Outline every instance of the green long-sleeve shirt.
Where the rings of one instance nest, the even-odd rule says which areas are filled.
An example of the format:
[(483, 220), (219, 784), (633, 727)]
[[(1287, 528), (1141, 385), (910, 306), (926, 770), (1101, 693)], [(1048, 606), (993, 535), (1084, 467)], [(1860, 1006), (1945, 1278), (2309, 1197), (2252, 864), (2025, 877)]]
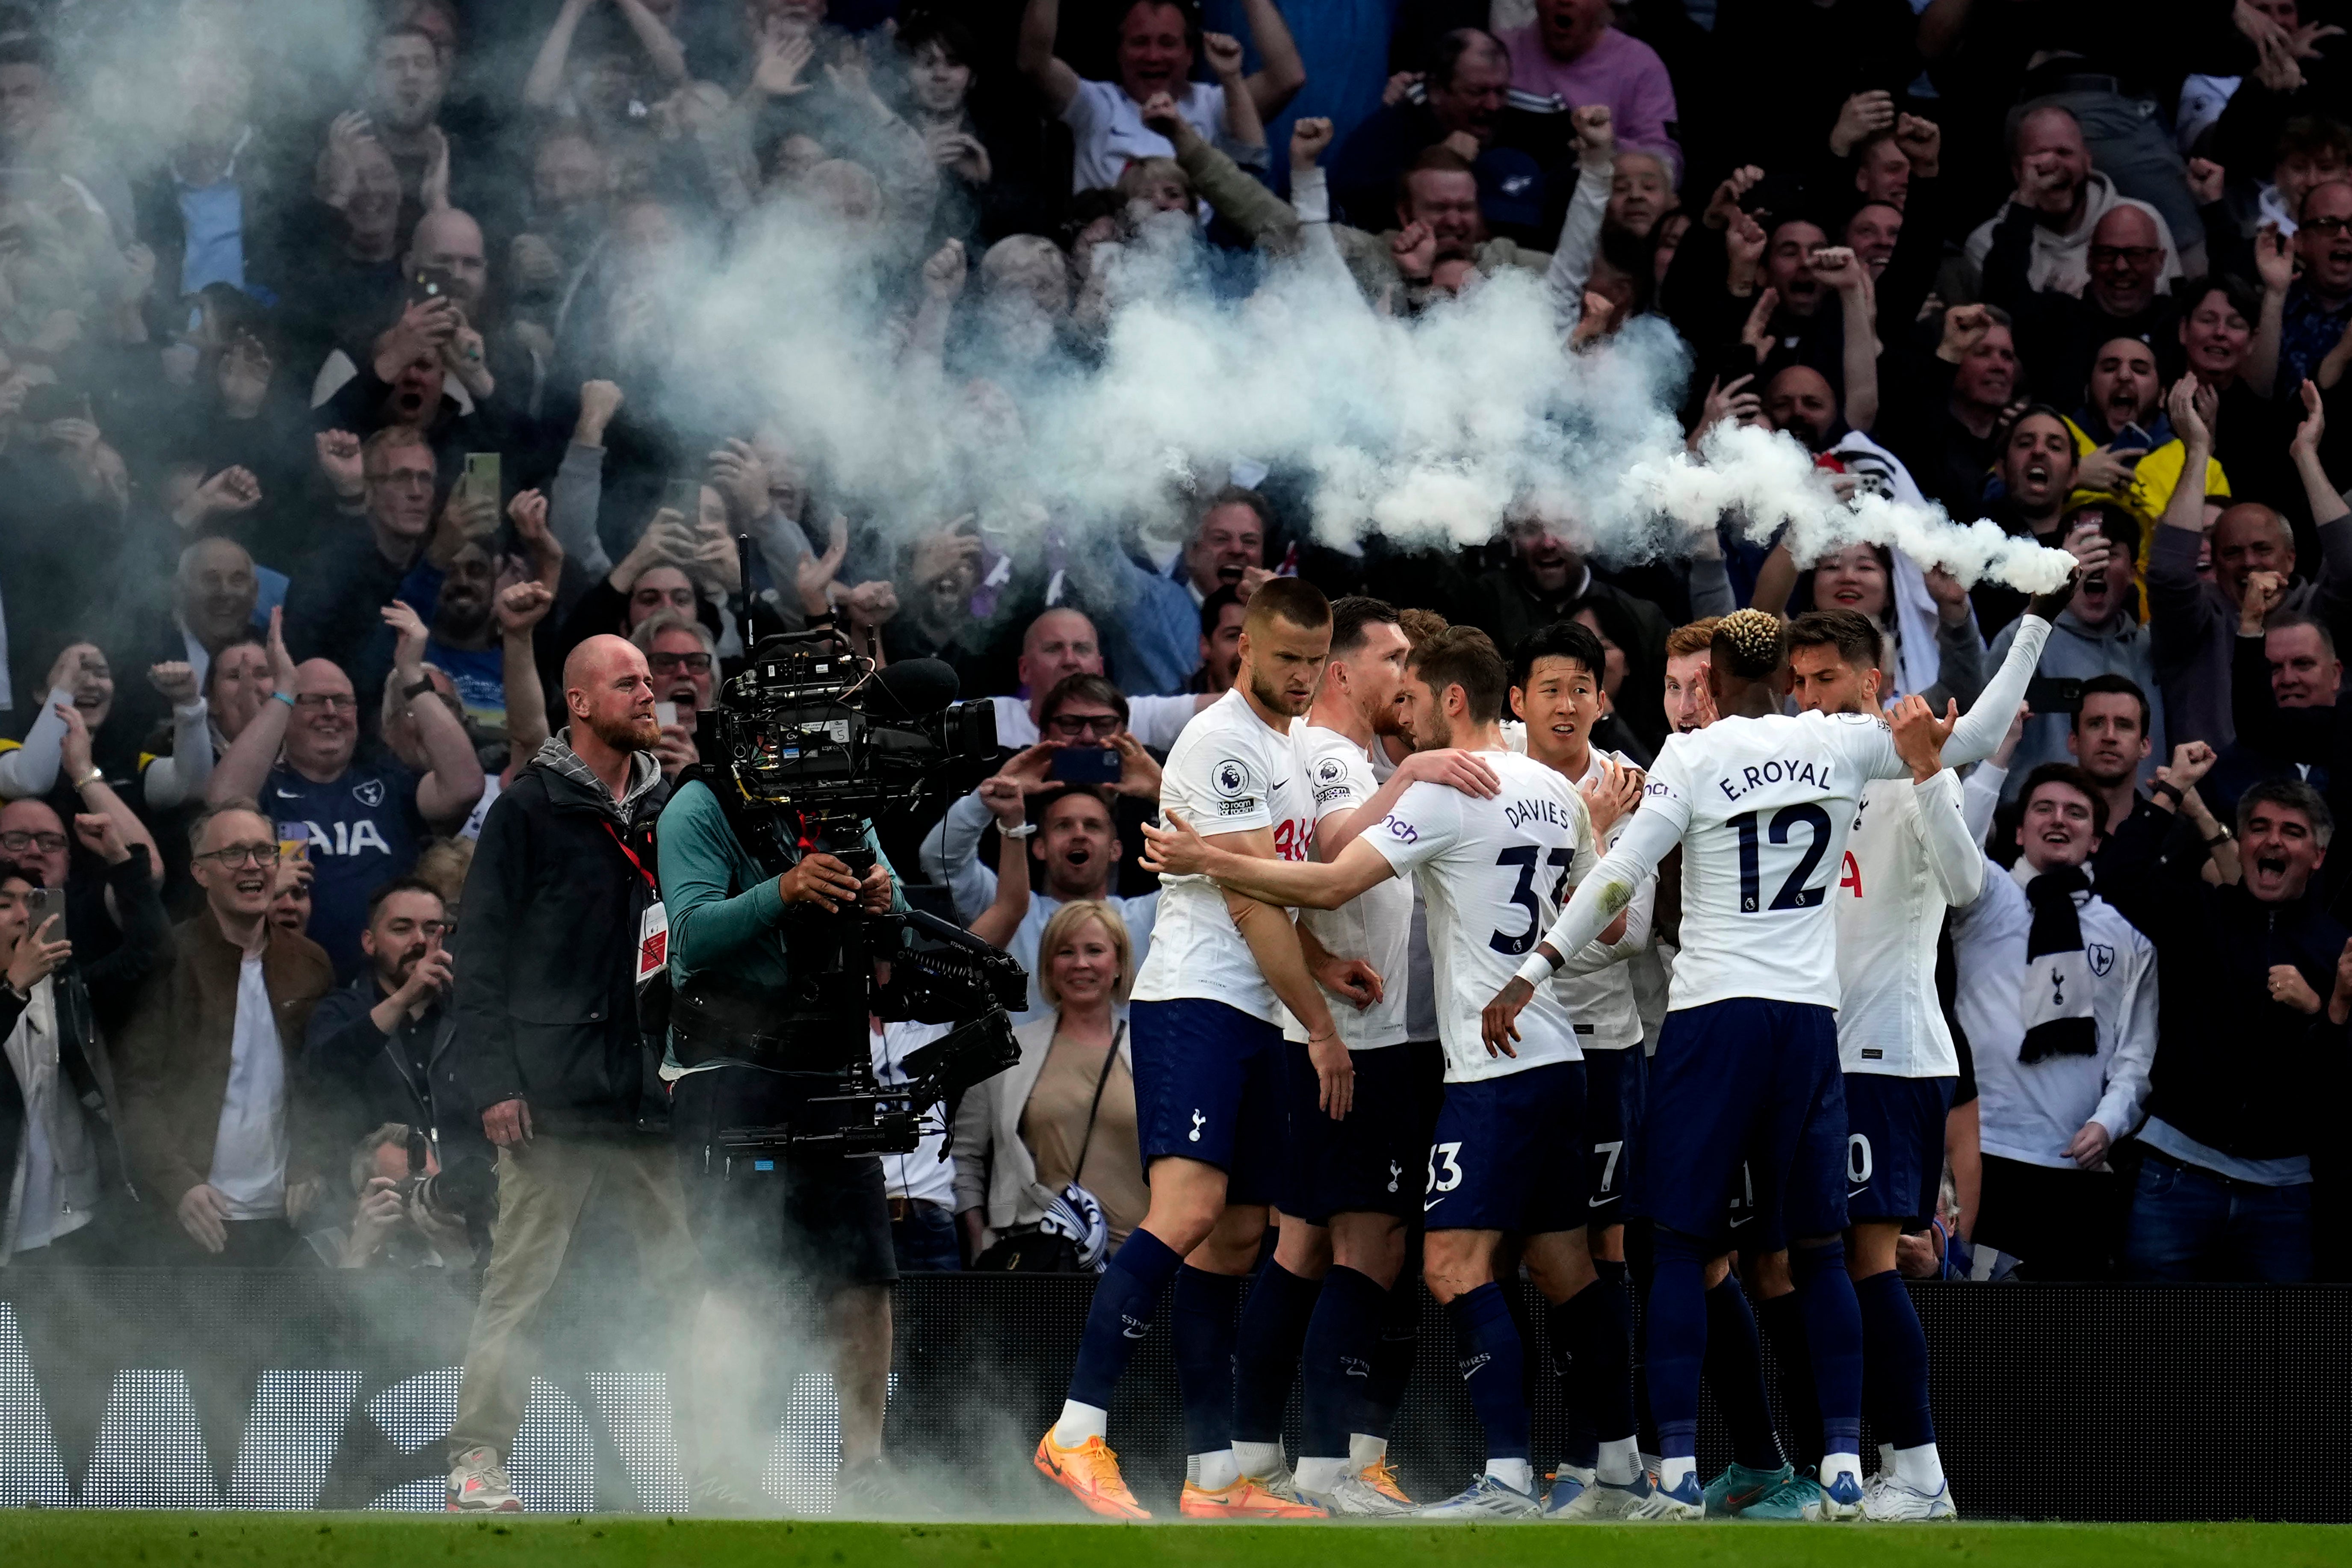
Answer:
[[(765, 871), (737, 839), (709, 787), (698, 781), (686, 784), (672, 795), (658, 825), (659, 877), (668, 925), (668, 958), (673, 984), (682, 985), (695, 973), (723, 968), (737, 981), (781, 988), (793, 982), (790, 932), (803, 922), (838, 918), (812, 906), (788, 907), (779, 894), (775, 877)], [(886, 869), (889, 865), (870, 828), (865, 840)], [(893, 909), (904, 911), (907, 907), (893, 868)]]

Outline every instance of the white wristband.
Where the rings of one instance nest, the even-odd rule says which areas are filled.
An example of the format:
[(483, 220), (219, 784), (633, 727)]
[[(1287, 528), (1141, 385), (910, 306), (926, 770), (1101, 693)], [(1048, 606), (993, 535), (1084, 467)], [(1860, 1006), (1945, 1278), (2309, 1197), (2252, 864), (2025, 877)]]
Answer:
[(1527, 981), (1531, 987), (1540, 985), (1554, 977), (1556, 968), (1538, 945), (1522, 963), (1516, 972), (1517, 976)]
[(1012, 839), (1024, 839), (1035, 834), (1038, 829), (1037, 824), (1031, 822), (1024, 822), (1017, 826), (1010, 827), (999, 826), (999, 834), (1002, 838)]

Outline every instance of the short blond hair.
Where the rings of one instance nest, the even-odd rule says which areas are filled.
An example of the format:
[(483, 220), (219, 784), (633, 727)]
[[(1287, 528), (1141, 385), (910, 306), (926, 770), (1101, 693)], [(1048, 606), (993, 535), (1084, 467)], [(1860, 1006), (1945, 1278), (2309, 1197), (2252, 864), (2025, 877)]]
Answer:
[(1038, 941), (1036, 984), (1041, 997), (1049, 1005), (1058, 1008), (1062, 999), (1052, 977), (1054, 955), (1076, 930), (1088, 921), (1097, 921), (1104, 926), (1118, 960), (1118, 974), (1114, 992), (1115, 1001), (1126, 1002), (1134, 976), (1131, 938), (1122, 917), (1110, 904), (1101, 900), (1079, 900), (1064, 904), (1049, 919)]

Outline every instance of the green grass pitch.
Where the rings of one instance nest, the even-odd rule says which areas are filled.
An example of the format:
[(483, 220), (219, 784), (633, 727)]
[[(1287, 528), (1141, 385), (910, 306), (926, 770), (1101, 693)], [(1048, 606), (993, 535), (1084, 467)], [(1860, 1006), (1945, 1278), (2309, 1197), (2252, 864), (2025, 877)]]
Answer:
[(0, 1563), (84, 1568), (200, 1563), (209, 1568), (430, 1568), (434, 1564), (582, 1568), (1300, 1568), (1343, 1562), (1349, 1568), (1549, 1568), (1703, 1564), (1736, 1568), (1858, 1564), (2019, 1565), (2022, 1568), (2160, 1567), (2194, 1563), (2285, 1568), (2352, 1563), (2352, 1528), (2264, 1524), (1865, 1526), (1767, 1525), (1563, 1526), (887, 1524), (812, 1521), (738, 1522), (609, 1516), (488, 1520), (357, 1514), (110, 1513), (71, 1511), (0, 1512)]

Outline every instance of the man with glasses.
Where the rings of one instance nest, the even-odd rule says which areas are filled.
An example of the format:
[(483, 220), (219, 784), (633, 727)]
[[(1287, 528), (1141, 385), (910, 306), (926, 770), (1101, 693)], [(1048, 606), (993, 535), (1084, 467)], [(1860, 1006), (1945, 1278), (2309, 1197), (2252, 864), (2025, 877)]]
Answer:
[(2078, 296), (2048, 283), (2036, 289), (2028, 283), (2037, 226), (2035, 211), (2014, 200), (1993, 231), (1992, 245), (1984, 260), (1983, 300), (2010, 311), (2018, 353), (2032, 370), (2037, 387), (2059, 406), (2074, 405), (2103, 345), (2120, 337), (2149, 343), (2170, 340), (2176, 331), (2179, 304), (2166, 290), (2168, 257), (2156, 216), (2141, 206), (2121, 202), (2107, 210), (2093, 227), (2086, 250), (2089, 281)]
[(375, 430), (361, 446), (364, 485), (364, 528), (345, 532), (326, 544), (294, 575), (286, 598), (285, 641), (298, 659), (327, 658), (353, 675), (360, 697), (372, 703), (380, 696), (392, 660), (393, 640), (376, 612), (397, 595), (401, 584), (420, 559), (432, 527), (436, 494), (436, 463), (425, 436), (414, 426), (395, 426)]
[[(1045, 1010), (1035, 991), (1035, 951), (1046, 921), (1066, 901), (1101, 899), (1118, 910), (1127, 925), (1138, 966), (1147, 953), (1157, 910), (1156, 879), (1135, 871), (1134, 897), (1119, 897), (1126, 850), (1141, 845), (1140, 824), (1157, 813), (1161, 780), (1160, 765), (1127, 728), (1133, 700), (1102, 675), (1081, 672), (1060, 680), (1045, 699), (1044, 739), (1019, 752), (974, 792), (953, 804), (923, 841), (920, 864), (929, 880), (950, 887), (959, 920), (1018, 958), (1033, 974), (1029, 1011), (1015, 1022)], [(1054, 773), (1056, 757), (1084, 752), (1109, 751), (1119, 769), (1108, 788), (1071, 787)], [(992, 873), (979, 858), (980, 844), (992, 820), (1001, 835), (998, 870)], [(1026, 874), (1009, 883), (1000, 876), (1015, 847), (1029, 856), (1012, 864)]]
[(185, 1237), (160, 1243), (157, 1262), (271, 1266), (282, 1261), (295, 1242), (289, 1220), (298, 1220), (317, 1190), (316, 1173), (299, 1162), (288, 1110), (292, 1042), (300, 1040), (312, 1010), (333, 985), (331, 963), (317, 944), (276, 927), (268, 918), (280, 858), (277, 828), (249, 799), (212, 804), (191, 826), (192, 874), (205, 896), (205, 908), (173, 929), (164, 959), (138, 998), (115, 1048), (122, 1105), (122, 1136), (135, 1183), (150, 1209)]
[(665, 776), (674, 783), (679, 773), (701, 760), (694, 741), (700, 713), (712, 708), (717, 668), (715, 644), (709, 630), (690, 616), (666, 609), (637, 624), (628, 639), (646, 655), (657, 701), (672, 704), (675, 710), (673, 721), (661, 726), (662, 742), (654, 748)]
[(392, 675), (429, 767), (416, 774), (393, 759), (359, 759), (359, 700), (349, 675), (326, 658), (294, 665), (281, 639), (269, 644), (276, 690), (216, 764), (207, 787), (208, 799), (256, 798), (275, 819), (306, 824), (310, 858), (317, 868), (310, 936), (327, 951), (346, 984), (366, 968), (361, 939), (373, 889), (409, 870), (425, 837), (460, 826), (485, 788), (482, 768), (460, 721), (438, 694), (423, 667), (425, 627), (405, 606), (395, 605), (373, 618), (400, 626)]
[[(1065, 607), (1047, 610), (1028, 626), (1015, 669), (1022, 691), (1027, 695), (997, 695), (991, 699), (996, 710), (996, 731), (1000, 744), (1017, 750), (1034, 745), (1042, 738), (1041, 723), (1046, 697), (1066, 678), (1077, 674), (1104, 675), (1104, 665), (1099, 638), (1091, 619), (1079, 611)], [(1127, 698), (1128, 725), (1143, 746), (1165, 752), (1195, 713), (1216, 700), (1213, 695), (1179, 695)]]
[(468, 1094), (457, 1076), (451, 1047), (456, 1016), (449, 1001), (454, 963), (445, 943), (450, 930), (443, 898), (432, 886), (412, 876), (381, 884), (373, 893), (361, 944), (370, 963), (367, 972), (323, 999), (310, 1021), (302, 1063), (303, 1131), (326, 1169), (371, 1129), (395, 1121), (423, 1131), (445, 1170), (464, 1154), (486, 1164), (491, 1152)]
[(2256, 237), (2256, 257), (2266, 294), (2284, 295), (2277, 362), (2277, 391), (2289, 395), (2340, 342), (2352, 324), (2352, 182), (2340, 178), (2314, 185), (2305, 193), (2292, 244), (2294, 259), (2300, 262), (2299, 273), (2268, 237)]

